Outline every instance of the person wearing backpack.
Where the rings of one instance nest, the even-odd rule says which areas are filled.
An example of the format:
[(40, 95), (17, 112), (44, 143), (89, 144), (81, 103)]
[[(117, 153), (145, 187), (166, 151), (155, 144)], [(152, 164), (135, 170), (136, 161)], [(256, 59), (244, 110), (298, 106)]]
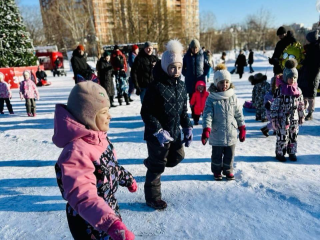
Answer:
[(119, 105), (122, 105), (122, 96), (124, 97), (126, 104), (126, 105), (130, 105), (129, 100), (128, 91), (129, 85), (128, 87), (128, 82), (126, 74), (127, 68), (127, 63), (125, 55), (121, 52), (118, 45), (115, 45), (114, 49), (111, 56), (111, 61), (110, 61), (114, 71), (113, 75), (114, 74), (116, 78), (116, 86)]

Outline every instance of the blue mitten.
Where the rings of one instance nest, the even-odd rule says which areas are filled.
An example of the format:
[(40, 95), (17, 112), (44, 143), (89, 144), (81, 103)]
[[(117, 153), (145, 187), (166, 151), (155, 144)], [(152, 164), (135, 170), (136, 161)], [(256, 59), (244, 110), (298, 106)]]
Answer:
[(156, 136), (161, 146), (164, 147), (164, 144), (168, 143), (174, 140), (166, 130), (161, 129), (156, 133), (154, 134), (155, 138)]
[(182, 130), (184, 135), (184, 139), (183, 139), (182, 143), (185, 143), (185, 147), (189, 147), (193, 139), (192, 129), (193, 130), (190, 126), (190, 128), (183, 128)]

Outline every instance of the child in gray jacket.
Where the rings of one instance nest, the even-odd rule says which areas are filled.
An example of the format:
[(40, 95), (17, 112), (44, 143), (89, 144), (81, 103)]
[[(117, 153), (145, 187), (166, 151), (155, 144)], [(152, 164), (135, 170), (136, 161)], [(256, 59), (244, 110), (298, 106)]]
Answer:
[(203, 131), (201, 140), (204, 146), (209, 138), (209, 144), (212, 145), (211, 167), (215, 180), (222, 180), (222, 176), (221, 171), (226, 176), (227, 180), (234, 180), (233, 168), (233, 164), (235, 152), (235, 145), (237, 141), (237, 128), (240, 131), (239, 138), (241, 142), (245, 141), (246, 130), (241, 106), (238, 103), (237, 97), (234, 92), (234, 87), (231, 81), (231, 74), (226, 70), (226, 66), (222, 64), (218, 64), (215, 70), (214, 79), (214, 83), (210, 86), (208, 90), (210, 93), (207, 99), (203, 115)]

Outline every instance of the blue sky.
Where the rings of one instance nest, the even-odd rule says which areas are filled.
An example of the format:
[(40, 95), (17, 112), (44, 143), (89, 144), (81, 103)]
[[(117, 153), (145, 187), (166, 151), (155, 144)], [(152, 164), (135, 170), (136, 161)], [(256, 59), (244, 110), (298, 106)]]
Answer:
[[(247, 15), (257, 13), (262, 7), (265, 9), (270, 11), (273, 18), (270, 26), (277, 27), (283, 24), (302, 23), (307, 27), (311, 27), (313, 23), (317, 22), (319, 18), (319, 14), (316, 9), (316, 0), (199, 0), (199, 9), (200, 13), (204, 11), (209, 11), (213, 12), (216, 18), (216, 27), (220, 27), (225, 24), (236, 23), (240, 23), (244, 22)], [(21, 0), (21, 4), (26, 5), (39, 5), (39, 0)]]

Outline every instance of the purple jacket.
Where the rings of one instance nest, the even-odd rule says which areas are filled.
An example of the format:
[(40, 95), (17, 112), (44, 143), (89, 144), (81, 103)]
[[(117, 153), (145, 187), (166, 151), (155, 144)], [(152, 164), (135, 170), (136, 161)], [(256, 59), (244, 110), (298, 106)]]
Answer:
[(118, 211), (118, 203), (114, 196), (119, 184), (126, 187), (131, 186), (133, 179), (131, 174), (118, 164), (114, 149), (105, 132), (90, 130), (80, 123), (71, 115), (63, 104), (56, 104), (54, 123), (54, 134), (52, 140), (55, 145), (63, 150), (55, 166), (58, 184), (63, 197), (68, 203), (74, 211), (75, 216), (78, 214), (97, 230), (107, 232), (109, 228), (114, 222), (120, 218)]
[(0, 98), (11, 98), (11, 92), (9, 86), (6, 82), (0, 82)]
[(39, 93), (35, 83), (30, 79), (29, 79), (22, 81), (20, 84), (20, 95), (21, 99), (22, 97), (26, 99), (32, 99), (37, 97), (39, 100)]

